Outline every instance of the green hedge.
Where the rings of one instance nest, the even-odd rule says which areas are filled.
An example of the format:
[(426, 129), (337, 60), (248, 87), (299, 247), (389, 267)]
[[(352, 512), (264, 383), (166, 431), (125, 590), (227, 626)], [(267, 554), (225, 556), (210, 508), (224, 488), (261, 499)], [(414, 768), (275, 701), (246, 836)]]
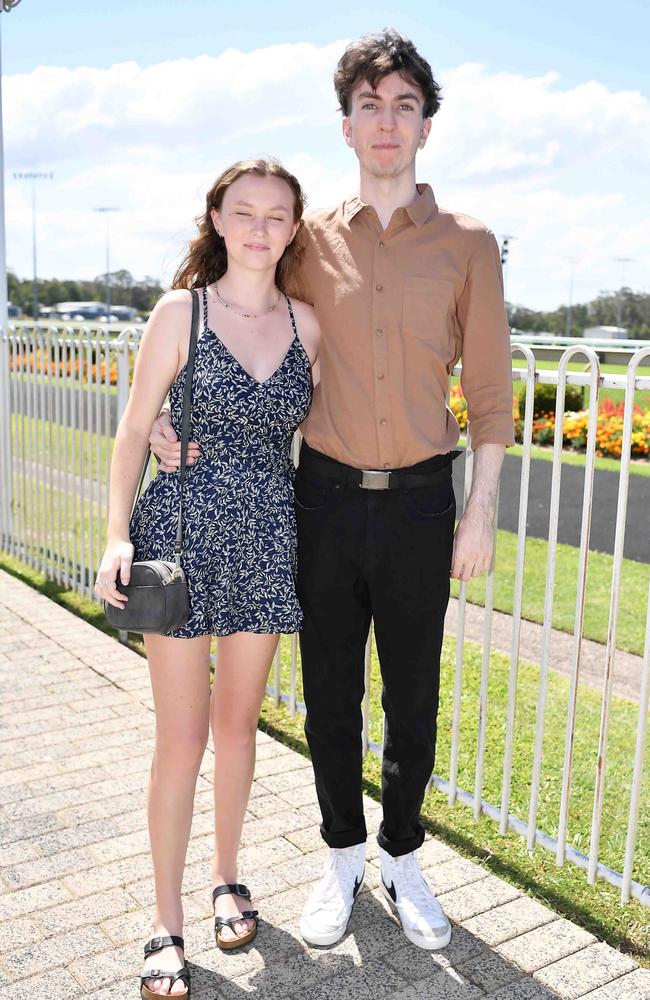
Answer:
[[(557, 386), (551, 384), (541, 383), (535, 385), (534, 394), (534, 418), (544, 415), (554, 415), (556, 410), (556, 398)], [(565, 385), (565, 411), (581, 411), (584, 407), (583, 390), (580, 386)], [(519, 410), (522, 420), (525, 411), (526, 389), (524, 385), (519, 394)]]

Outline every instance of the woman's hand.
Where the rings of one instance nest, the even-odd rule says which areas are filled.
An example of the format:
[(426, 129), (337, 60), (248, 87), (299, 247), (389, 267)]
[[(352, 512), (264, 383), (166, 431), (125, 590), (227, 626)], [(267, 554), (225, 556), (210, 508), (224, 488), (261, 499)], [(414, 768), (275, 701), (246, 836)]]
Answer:
[(129, 598), (117, 589), (116, 582), (118, 571), (122, 585), (126, 586), (130, 579), (130, 572), (134, 554), (134, 548), (130, 541), (123, 539), (115, 539), (108, 542), (96, 578), (94, 589), (98, 596), (113, 606), (123, 609)]

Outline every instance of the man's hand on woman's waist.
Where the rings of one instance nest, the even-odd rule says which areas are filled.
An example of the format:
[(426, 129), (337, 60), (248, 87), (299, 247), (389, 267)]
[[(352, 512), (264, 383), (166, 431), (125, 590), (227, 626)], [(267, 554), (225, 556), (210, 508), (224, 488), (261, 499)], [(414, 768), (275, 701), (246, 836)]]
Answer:
[[(158, 460), (160, 471), (168, 473), (177, 471), (180, 466), (180, 454), (181, 448), (180, 441), (173, 427), (169, 410), (162, 410), (152, 426), (149, 441), (151, 450)], [(188, 448), (187, 465), (192, 465), (201, 454), (199, 446), (196, 442), (189, 441)]]

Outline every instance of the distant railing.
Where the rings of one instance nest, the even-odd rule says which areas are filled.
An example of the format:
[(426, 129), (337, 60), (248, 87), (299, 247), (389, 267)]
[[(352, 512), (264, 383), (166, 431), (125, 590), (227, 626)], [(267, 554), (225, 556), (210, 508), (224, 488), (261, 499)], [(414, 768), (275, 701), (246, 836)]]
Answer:
[[(451, 720), (448, 774), (431, 776), (431, 784), (446, 793), (450, 804), (461, 802), (471, 807), (476, 818), (486, 814), (498, 823), (502, 835), (511, 829), (525, 837), (529, 848), (538, 844), (554, 852), (559, 865), (567, 859), (586, 869), (590, 883), (599, 875), (620, 888), (623, 902), (633, 896), (650, 906), (650, 887), (632, 878), (642, 802), (649, 803), (643, 768), (650, 687), (650, 593), (647, 606), (637, 610), (646, 620), (635, 743), (631, 768), (623, 872), (604, 864), (599, 857), (616, 652), (627, 507), (634, 393), (650, 389), (650, 375), (638, 374), (650, 358), (650, 347), (641, 348), (630, 358), (626, 375), (602, 374), (595, 347), (580, 342), (563, 351), (557, 371), (539, 370), (530, 345), (513, 343), (513, 353), (524, 356), (525, 368), (513, 367), (513, 380), (526, 386), (507, 703), (503, 725), (501, 796), (497, 805), (485, 800), (484, 791), (494, 589), (495, 559), (487, 578), (473, 791), (459, 787), (459, 761), (467, 746), (460, 732), (468, 645), (465, 640), (467, 584), (460, 583), (455, 648), (454, 700)], [(104, 327), (41, 327), (30, 323), (11, 325), (0, 341), (0, 473), (0, 548), (69, 588), (92, 599), (95, 573), (103, 547), (107, 514), (110, 459), (115, 430), (127, 400), (134, 359), (142, 330), (129, 326), (113, 337)], [(588, 853), (568, 843), (583, 631), (596, 450), (596, 421), (599, 395), (602, 388), (616, 388), (624, 392), (623, 435), (606, 644), (603, 648), (603, 684), (597, 746), (591, 747), (596, 763), (591, 804), (592, 819)], [(578, 553), (575, 620), (559, 810), (548, 831), (538, 828), (552, 659), (551, 645), (562, 466), (562, 426), (566, 384), (589, 387), (589, 415), (582, 504), (582, 528)], [(512, 807), (513, 757), (517, 750), (517, 701), (522, 689), (520, 654), (534, 387), (537, 381), (557, 386), (557, 421), (553, 457), (542, 641), (531, 774), (527, 794), (527, 819), (522, 819)], [(268, 692), (277, 704), (286, 703), (292, 713), (306, 710), (299, 698), (299, 657), (297, 636), (286, 637), (278, 648)], [(371, 667), (375, 655), (371, 634), (366, 648), (366, 687), (363, 705), (363, 751), (381, 754), (381, 742), (370, 737)], [(464, 488), (466, 499), (472, 486), (473, 454), (468, 436)], [(569, 364), (579, 361), (588, 371), (569, 371)]]
[[(648, 345), (648, 341), (611, 338), (580, 338), (549, 334), (528, 334), (515, 330), (511, 330), (511, 343), (529, 346), (538, 359), (558, 360), (565, 349), (572, 347), (590, 347), (595, 350), (601, 363), (627, 365), (632, 356)], [(650, 358), (646, 357), (640, 364), (650, 367)]]

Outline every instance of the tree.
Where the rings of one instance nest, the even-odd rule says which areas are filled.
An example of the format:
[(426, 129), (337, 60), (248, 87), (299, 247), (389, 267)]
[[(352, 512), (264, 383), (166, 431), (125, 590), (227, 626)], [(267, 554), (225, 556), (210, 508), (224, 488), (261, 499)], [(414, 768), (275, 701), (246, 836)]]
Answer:
[[(650, 339), (650, 295), (634, 291), (628, 288), (623, 288), (617, 293), (603, 293), (591, 302), (573, 305), (571, 311), (572, 335), (581, 337), (587, 327), (602, 325), (613, 326), (621, 324), (627, 329), (629, 339)], [(536, 333), (545, 332), (562, 335), (566, 332), (567, 307), (563, 305), (551, 312), (535, 311), (519, 305), (508, 304), (507, 309), (510, 326), (524, 332)]]
[[(140, 281), (136, 281), (129, 271), (123, 269), (110, 273), (111, 289), (111, 300), (113, 304), (131, 306), (143, 315), (148, 315), (164, 290), (156, 279), (147, 277)], [(82, 281), (66, 279), (39, 279), (39, 301), (41, 305), (51, 306), (64, 301), (88, 301), (105, 302), (106, 292), (106, 275), (100, 275), (92, 281)], [(19, 279), (14, 272), (8, 270), (8, 292), (10, 301), (19, 307), (23, 313), (31, 316), (33, 295), (31, 279)]]

